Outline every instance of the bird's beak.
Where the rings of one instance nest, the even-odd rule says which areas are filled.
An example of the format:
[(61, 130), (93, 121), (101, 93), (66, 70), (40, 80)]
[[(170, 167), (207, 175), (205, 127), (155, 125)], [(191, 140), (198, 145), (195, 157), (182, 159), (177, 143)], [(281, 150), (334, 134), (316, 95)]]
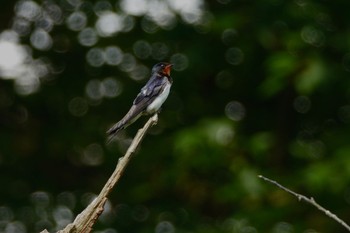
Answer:
[(164, 69), (164, 73), (168, 75), (169, 76), (170, 76), (171, 66), (172, 68), (173, 64), (170, 64), (166, 65)]

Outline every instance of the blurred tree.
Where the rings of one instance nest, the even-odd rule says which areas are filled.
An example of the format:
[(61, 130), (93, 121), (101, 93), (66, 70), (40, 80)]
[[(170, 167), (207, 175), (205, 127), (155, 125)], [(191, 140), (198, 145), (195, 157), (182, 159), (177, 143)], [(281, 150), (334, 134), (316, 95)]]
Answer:
[(256, 176), (261, 173), (309, 196), (314, 196), (319, 202), (345, 220), (349, 219), (350, 191), (349, 187), (350, 169), (349, 159), (350, 85), (349, 81), (350, 61), (348, 37), (349, 20), (348, 3), (344, 1), (270, 0), (266, 1), (198, 0), (159, 1), (155, 0), (86, 1), (78, 0), (46, 1), (21, 0), (4, 2), (1, 9), (0, 60), (0, 195), (0, 232), (38, 232), (45, 228), (52, 230), (60, 229), (74, 218), (102, 187), (137, 130), (143, 124), (142, 120), (121, 133), (117, 141), (109, 147), (105, 145), (105, 129), (124, 115), (137, 93), (149, 77), (151, 67), (160, 60), (174, 63), (172, 92), (163, 108), (159, 123), (146, 138), (139, 152), (110, 198), (107, 210), (96, 227), (97, 232), (323, 232), (342, 232), (342, 227), (315, 210), (296, 201), (281, 191), (264, 185)]

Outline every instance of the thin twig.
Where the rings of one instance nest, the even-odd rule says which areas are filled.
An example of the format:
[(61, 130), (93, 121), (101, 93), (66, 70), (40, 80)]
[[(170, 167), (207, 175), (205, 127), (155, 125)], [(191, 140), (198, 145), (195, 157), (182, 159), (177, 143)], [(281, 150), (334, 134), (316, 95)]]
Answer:
[(309, 198), (303, 195), (297, 193), (283, 186), (276, 181), (272, 180), (261, 175), (257, 176), (265, 181), (266, 181), (271, 183), (283, 190), (289, 193), (298, 198), (299, 201), (303, 200), (304, 201), (314, 206), (319, 210), (324, 213), (329, 217), (331, 218), (343, 226), (349, 231), (350, 231), (350, 226), (341, 219), (331, 212), (320, 205), (315, 201), (313, 197)]
[[(137, 133), (127, 151), (125, 155), (119, 159), (118, 163), (116, 168), (98, 196), (77, 216), (73, 223), (67, 225), (64, 229), (57, 232), (58, 233), (87, 233), (91, 232), (94, 224), (100, 215), (103, 211), (104, 204), (107, 200), (107, 197), (123, 173), (126, 167), (132, 156), (135, 152), (140, 143), (144, 137), (149, 128), (157, 123), (158, 119), (158, 115), (154, 114), (146, 123), (142, 129), (139, 129)], [(40, 233), (49, 233), (45, 230)]]

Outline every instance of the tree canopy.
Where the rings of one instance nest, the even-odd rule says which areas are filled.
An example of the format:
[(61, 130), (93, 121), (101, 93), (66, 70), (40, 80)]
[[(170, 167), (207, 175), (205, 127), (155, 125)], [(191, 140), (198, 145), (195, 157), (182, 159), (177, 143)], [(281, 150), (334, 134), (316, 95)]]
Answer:
[(146, 137), (134, 158), (107, 202), (106, 209), (94, 229), (99, 233), (148, 232), (166, 233), (181, 232), (211, 233), (216, 232), (251, 233), (260, 232), (286, 233), (297, 232), (344, 232), (343, 227), (311, 206), (297, 201), (294, 197), (260, 180), (258, 174), (266, 175), (307, 196), (311, 196), (346, 222), (350, 219), (350, 100), (349, 3), (345, 1), (281, 0), (252, 1), (216, 0), (146, 0), (94, 1), (70, 0), (50, 1), (21, 0), (2, 2), (0, 28), (0, 232), (38, 232), (46, 228), (51, 231), (62, 229), (90, 202), (103, 186), (139, 128), (146, 122), (147, 117), (143, 117), (120, 133), (116, 141), (107, 146), (105, 130), (124, 116), (142, 86), (147, 82), (153, 65), (161, 61), (174, 63), (171, 75), (174, 81), (170, 94), (159, 115), (159, 122)]

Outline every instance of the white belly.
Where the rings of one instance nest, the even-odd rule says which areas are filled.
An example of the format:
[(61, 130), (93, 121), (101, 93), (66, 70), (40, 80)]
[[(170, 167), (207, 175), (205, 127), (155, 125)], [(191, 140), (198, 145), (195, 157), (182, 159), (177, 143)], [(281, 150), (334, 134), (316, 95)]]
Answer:
[(147, 108), (147, 113), (152, 114), (158, 111), (167, 98), (169, 94), (171, 85), (172, 84), (168, 83), (161, 94), (156, 98), (155, 99)]

